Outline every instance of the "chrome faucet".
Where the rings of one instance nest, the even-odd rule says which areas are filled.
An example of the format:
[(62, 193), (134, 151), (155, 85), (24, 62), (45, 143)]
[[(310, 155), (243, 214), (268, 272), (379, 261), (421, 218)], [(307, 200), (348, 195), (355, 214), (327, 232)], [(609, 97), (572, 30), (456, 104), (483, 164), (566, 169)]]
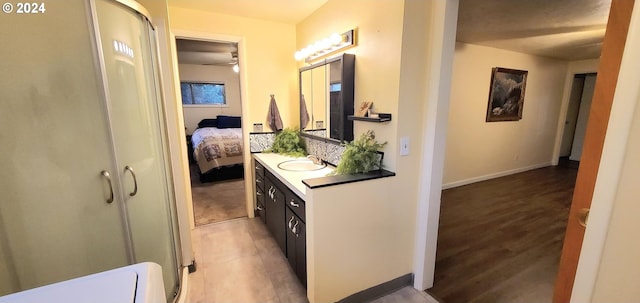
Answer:
[(308, 155), (307, 158), (311, 159), (313, 163), (317, 165), (321, 165), (323, 160), (318, 157), (314, 155)]

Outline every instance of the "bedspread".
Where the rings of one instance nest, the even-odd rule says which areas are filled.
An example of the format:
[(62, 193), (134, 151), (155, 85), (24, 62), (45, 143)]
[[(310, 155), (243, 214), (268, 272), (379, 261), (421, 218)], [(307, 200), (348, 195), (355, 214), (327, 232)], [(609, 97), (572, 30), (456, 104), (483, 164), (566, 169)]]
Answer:
[(219, 167), (243, 163), (243, 150), (242, 129), (238, 128), (229, 128), (219, 129), (213, 127), (197, 128), (191, 138), (194, 149), (194, 157), (200, 169), (200, 173), (206, 173), (212, 169)]

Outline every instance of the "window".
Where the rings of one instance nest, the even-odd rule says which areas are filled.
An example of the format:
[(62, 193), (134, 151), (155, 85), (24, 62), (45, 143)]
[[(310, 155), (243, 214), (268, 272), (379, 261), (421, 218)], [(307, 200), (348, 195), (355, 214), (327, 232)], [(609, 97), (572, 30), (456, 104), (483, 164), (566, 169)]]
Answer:
[(226, 105), (225, 91), (223, 83), (214, 83), (192, 82), (181, 82), (182, 105)]

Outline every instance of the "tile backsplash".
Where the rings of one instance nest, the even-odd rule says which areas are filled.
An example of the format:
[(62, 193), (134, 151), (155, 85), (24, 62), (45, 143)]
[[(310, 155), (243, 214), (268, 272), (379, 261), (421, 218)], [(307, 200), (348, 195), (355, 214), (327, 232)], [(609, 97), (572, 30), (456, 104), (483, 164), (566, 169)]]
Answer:
[[(339, 162), (344, 151), (345, 147), (339, 143), (332, 141), (325, 140), (306, 137), (303, 137), (306, 147), (308, 153), (316, 156), (333, 165), (337, 165)], [(254, 153), (261, 152), (270, 148), (273, 144), (275, 137), (275, 133), (271, 132), (256, 132), (249, 134), (250, 153)]]
[(271, 132), (253, 132), (249, 134), (249, 138), (250, 152), (253, 153), (261, 152), (265, 150), (270, 148), (273, 144), (275, 137), (275, 133)]
[(307, 137), (302, 137), (304, 138), (307, 150), (308, 153), (316, 156), (333, 165), (337, 165), (340, 161), (343, 151), (344, 153), (345, 147), (338, 143), (332, 141), (328, 141), (311, 138)]

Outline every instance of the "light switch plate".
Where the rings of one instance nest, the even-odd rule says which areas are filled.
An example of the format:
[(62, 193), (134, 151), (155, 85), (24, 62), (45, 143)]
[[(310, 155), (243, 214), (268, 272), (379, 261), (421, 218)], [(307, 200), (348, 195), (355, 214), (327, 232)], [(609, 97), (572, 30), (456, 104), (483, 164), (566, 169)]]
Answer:
[(405, 156), (409, 154), (409, 138), (407, 137), (401, 137), (400, 140), (400, 154), (401, 156)]

